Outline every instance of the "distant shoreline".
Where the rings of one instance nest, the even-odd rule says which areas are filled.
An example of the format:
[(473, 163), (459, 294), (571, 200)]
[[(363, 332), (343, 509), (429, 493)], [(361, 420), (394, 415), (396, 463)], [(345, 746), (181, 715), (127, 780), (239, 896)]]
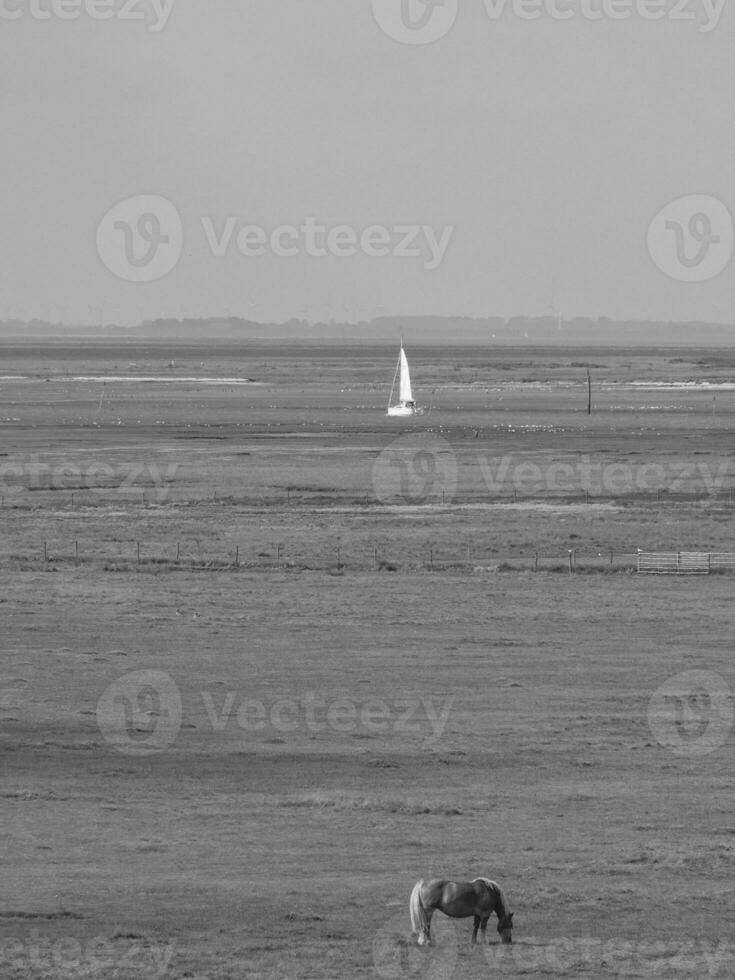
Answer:
[(383, 317), (359, 323), (311, 323), (293, 320), (278, 324), (265, 324), (233, 318), (182, 320), (162, 319), (133, 326), (53, 324), (37, 320), (29, 321), (13, 320), (0, 322), (0, 344), (67, 344), (71, 342), (128, 343), (199, 345), (206, 344), (261, 347), (276, 343), (310, 347), (372, 347), (397, 344), (402, 336), (407, 346), (509, 348), (645, 349), (715, 347), (735, 347), (735, 325), (703, 322), (617, 321), (606, 318), (574, 318), (560, 323), (550, 317), (478, 318), (456, 317), (408, 317)]

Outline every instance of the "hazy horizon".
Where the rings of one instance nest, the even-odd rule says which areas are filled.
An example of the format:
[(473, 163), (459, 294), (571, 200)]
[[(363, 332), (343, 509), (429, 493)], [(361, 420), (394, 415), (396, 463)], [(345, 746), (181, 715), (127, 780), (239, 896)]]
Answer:
[(237, 6), (214, 0), (197, 7), (178, 0), (5, 0), (0, 6), (3, 152), (0, 318), (91, 323), (234, 316), (261, 322), (358, 322), (385, 316), (582, 316), (629, 320), (732, 322), (735, 300), (732, 232), (734, 135), (730, 116), (735, 18), (718, 0), (516, 0), (426, 5), (420, 0), (402, 0), (368, 0), (352, 6), (332, 0), (309, 5), (291, 0)]

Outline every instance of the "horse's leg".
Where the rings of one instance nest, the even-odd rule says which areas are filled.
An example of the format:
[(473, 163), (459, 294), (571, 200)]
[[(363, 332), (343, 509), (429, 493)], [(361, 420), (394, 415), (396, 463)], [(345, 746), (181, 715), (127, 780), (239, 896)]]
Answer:
[(479, 915), (476, 914), (474, 917), (474, 925), (472, 935), (472, 944), (476, 944), (477, 940), (477, 935), (481, 920)]
[(486, 931), (489, 919), (489, 915), (481, 920), (481, 941), (484, 945), (486, 942)]

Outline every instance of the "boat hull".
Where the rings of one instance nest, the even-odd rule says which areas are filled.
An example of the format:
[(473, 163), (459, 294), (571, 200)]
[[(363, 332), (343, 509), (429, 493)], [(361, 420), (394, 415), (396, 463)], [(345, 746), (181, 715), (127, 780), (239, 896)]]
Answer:
[(399, 404), (399, 405), (388, 407), (386, 415), (393, 417), (407, 417), (422, 414), (423, 410), (415, 406), (403, 405)]

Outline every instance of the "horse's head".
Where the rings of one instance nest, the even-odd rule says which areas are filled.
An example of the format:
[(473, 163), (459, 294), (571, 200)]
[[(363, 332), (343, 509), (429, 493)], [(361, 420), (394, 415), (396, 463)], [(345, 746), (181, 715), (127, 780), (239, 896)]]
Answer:
[(508, 944), (512, 943), (512, 927), (513, 913), (509, 913), (499, 918), (497, 929), (503, 943)]

